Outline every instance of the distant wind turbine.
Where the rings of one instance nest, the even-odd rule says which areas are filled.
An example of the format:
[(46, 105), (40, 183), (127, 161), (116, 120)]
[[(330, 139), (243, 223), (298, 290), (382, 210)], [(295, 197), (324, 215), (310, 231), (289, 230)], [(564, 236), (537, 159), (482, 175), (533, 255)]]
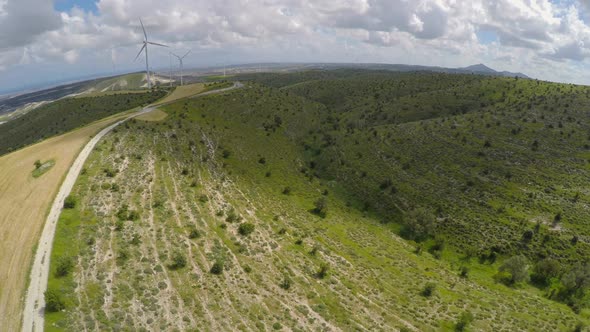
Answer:
[(183, 83), (183, 60), (191, 51), (190, 49), (189, 51), (182, 56), (182, 57), (177, 55), (173, 53), (170, 53), (177, 58), (178, 58), (180, 65), (180, 84), (182, 87)]
[(156, 45), (157, 46), (168, 47), (168, 46), (148, 41), (147, 33), (146, 32), (143, 24), (140, 17), (140, 23), (144, 34), (144, 38), (143, 45), (136, 57), (134, 61), (136, 61), (143, 51), (145, 50), (146, 70), (146, 74), (148, 86), (148, 89), (151, 89), (151, 84), (149, 67), (148, 52), (148, 44)]

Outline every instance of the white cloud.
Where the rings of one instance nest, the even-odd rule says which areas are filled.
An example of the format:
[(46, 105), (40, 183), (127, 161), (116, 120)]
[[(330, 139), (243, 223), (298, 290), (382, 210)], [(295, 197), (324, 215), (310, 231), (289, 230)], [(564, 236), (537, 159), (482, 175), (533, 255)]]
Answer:
[[(572, 80), (589, 83), (590, 29), (583, 19), (590, 13), (590, 0), (556, 2), (547, 0), (253, 0), (210, 1), (206, 0), (98, 0), (96, 14), (75, 8), (66, 13), (56, 14), (49, 0), (0, 0), (0, 66), (8, 70), (17, 64), (20, 69), (48, 63), (68, 70), (86, 65), (89, 70), (109, 70), (112, 62), (118, 62), (122, 68), (139, 68), (140, 63), (131, 64), (143, 35), (137, 17), (142, 17), (151, 39), (181, 49), (194, 49), (186, 64), (219, 64), (223, 62), (288, 61), (346, 61), (403, 63), (451, 66), (462, 66), (484, 61), (500, 70), (523, 71), (532, 76), (554, 80)], [(153, 48), (153, 66), (168, 67), (167, 50)], [(496, 35), (495, 40), (483, 42), (477, 36), (482, 29)], [(581, 77), (565, 76), (574, 66)], [(4, 83), (0, 77), (0, 90)]]

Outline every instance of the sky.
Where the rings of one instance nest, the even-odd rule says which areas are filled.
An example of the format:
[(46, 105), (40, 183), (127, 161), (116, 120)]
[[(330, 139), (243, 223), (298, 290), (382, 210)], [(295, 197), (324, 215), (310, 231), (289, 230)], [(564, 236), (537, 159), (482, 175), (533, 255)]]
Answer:
[(170, 62), (169, 51), (180, 53), (193, 50), (184, 61), (185, 67), (218, 66), (229, 64), (268, 62), (306, 62), (393, 63), (460, 67), (483, 63), (497, 70), (519, 71), (537, 79), (590, 85), (590, 0), (285, 0), (0, 0), (0, 94), (7, 91), (85, 77), (141, 70), (145, 65), (142, 58), (134, 61), (143, 39), (139, 21), (141, 16), (151, 41), (166, 44), (169, 48), (150, 46), (150, 67), (157, 69), (168, 68)]

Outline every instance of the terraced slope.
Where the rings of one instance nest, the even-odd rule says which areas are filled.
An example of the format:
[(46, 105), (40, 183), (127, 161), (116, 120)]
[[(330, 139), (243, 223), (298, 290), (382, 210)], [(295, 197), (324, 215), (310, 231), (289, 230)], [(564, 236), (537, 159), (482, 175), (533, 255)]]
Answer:
[[(407, 330), (424, 331), (454, 328), (460, 316), (468, 310), (474, 317), (471, 327), (475, 330), (502, 331), (527, 330), (570, 330), (585, 318), (564, 305), (543, 297), (543, 292), (525, 283), (516, 289), (495, 282), (492, 277), (500, 263), (480, 264), (475, 258), (452, 256), (445, 250), (442, 259), (397, 236), (400, 224), (384, 224), (385, 218), (371, 208), (364, 209), (357, 193), (341, 177), (324, 178), (329, 168), (318, 169), (321, 154), (312, 145), (315, 139), (325, 141), (326, 128), (332, 126), (326, 106), (288, 92), (253, 85), (224, 95), (184, 101), (165, 107), (168, 116), (159, 121), (132, 121), (107, 137), (92, 154), (74, 190), (75, 207), (63, 211), (55, 239), (49, 288), (55, 304), (66, 309), (46, 315), (46, 330), (175, 330)], [(462, 265), (471, 269), (466, 277), (460, 276)]]

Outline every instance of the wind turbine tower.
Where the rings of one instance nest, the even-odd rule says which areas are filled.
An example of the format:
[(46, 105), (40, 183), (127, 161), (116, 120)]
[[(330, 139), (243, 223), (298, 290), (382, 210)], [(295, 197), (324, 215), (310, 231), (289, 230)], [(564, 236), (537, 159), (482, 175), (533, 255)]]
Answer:
[(151, 89), (151, 83), (149, 66), (148, 53), (148, 44), (156, 45), (157, 46), (168, 47), (168, 46), (152, 42), (149, 41), (147, 35), (146, 31), (140, 17), (140, 22), (144, 35), (143, 45), (136, 57), (134, 61), (136, 61), (143, 51), (145, 50), (146, 70), (146, 75), (148, 87), (148, 89)]
[(170, 53), (177, 58), (178, 58), (180, 66), (180, 84), (182, 87), (183, 83), (183, 60), (191, 51), (190, 49), (189, 51), (182, 56), (182, 57), (177, 55), (173, 53)]

